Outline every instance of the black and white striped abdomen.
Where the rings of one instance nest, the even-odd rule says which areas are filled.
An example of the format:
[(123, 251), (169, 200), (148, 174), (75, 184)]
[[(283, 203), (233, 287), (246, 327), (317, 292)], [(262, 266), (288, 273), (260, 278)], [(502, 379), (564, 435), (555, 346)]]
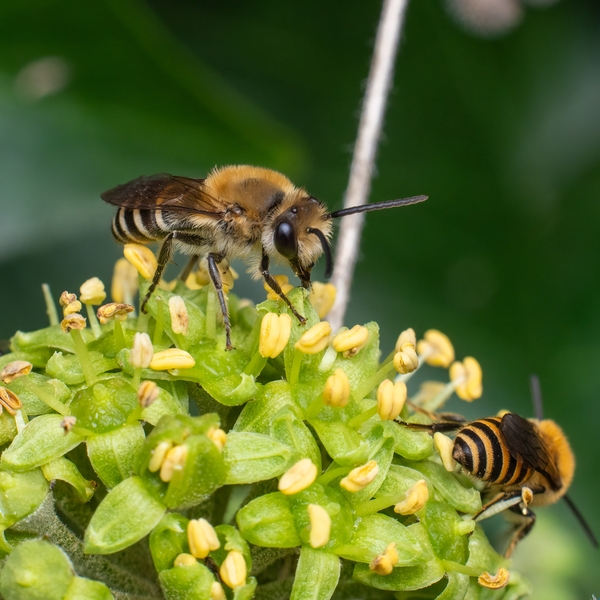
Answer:
[(120, 207), (112, 221), (112, 232), (115, 239), (121, 243), (146, 243), (163, 239), (171, 230), (168, 223), (164, 218), (161, 210), (154, 210), (136, 209)]
[(457, 435), (454, 442), (453, 456), (462, 466), (466, 471), (488, 483), (506, 486), (519, 484), (529, 479), (533, 473), (533, 469), (526, 466), (520, 458), (512, 455), (509, 451), (499, 427), (501, 420), (498, 416), (475, 421), (462, 428)]

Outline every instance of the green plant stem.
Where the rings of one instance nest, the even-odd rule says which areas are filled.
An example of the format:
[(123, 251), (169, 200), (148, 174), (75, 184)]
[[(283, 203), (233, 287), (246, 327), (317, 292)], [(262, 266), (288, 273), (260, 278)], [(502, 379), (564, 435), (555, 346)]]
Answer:
[(50, 326), (54, 326), (59, 324), (58, 314), (51, 292), (50, 288), (48, 284), (42, 284), (42, 288), (46, 306), (46, 310), (49, 320)]
[(353, 395), (354, 400), (358, 402), (362, 400), (366, 395), (383, 381), (388, 378), (394, 370), (393, 360), (385, 364), (371, 377), (358, 388), (355, 391)]
[(100, 337), (101, 333), (101, 330), (93, 305), (89, 304), (85, 304), (89, 322), (90, 326), (95, 337), (96, 338)]
[(397, 496), (384, 496), (356, 505), (354, 509), (357, 515), (362, 517), (376, 513), (388, 507), (396, 504), (402, 500), (405, 496), (403, 493)]
[(66, 405), (55, 398), (40, 386), (31, 382), (27, 382), (27, 389), (37, 396), (41, 401), (61, 415), (65, 416), (69, 414), (70, 410)]
[(254, 376), (255, 377), (259, 375), (263, 369), (268, 359), (269, 358), (261, 356), (259, 352), (255, 352), (252, 357), (250, 361), (244, 370), (245, 374)]
[(430, 400), (423, 405), (423, 409), (424, 409), (430, 412), (435, 412), (444, 405), (444, 404), (450, 397), (454, 391), (456, 383), (451, 381), (435, 396)]
[(144, 333), (148, 333), (147, 332), (149, 321), (149, 314), (147, 313), (140, 312), (137, 322), (137, 328), (136, 326), (137, 331)]
[(78, 358), (88, 387), (93, 385), (97, 380), (97, 376), (94, 370), (88, 350), (83, 338), (80, 330), (73, 329), (69, 332), (74, 342), (76, 354)]
[(126, 347), (123, 329), (120, 321), (115, 318), (113, 328), (115, 343), (116, 352), (118, 352)]
[(442, 560), (444, 567), (447, 572), (455, 572), (467, 575), (471, 577), (479, 577), (482, 572), (472, 567), (469, 567), (453, 561), (446, 560)]
[(377, 413), (378, 409), (378, 404), (374, 405), (374, 406), (353, 418), (348, 421), (347, 424), (348, 427), (353, 428), (359, 427), (360, 425), (368, 420), (373, 417)]
[(322, 394), (320, 394), (310, 403), (305, 412), (307, 421), (316, 418), (321, 411), (325, 405), (323, 399)]
[(133, 378), (132, 381), (132, 387), (137, 391), (140, 385), (142, 371), (142, 367), (137, 367), (134, 372)]
[(300, 370), (304, 355), (298, 349), (294, 349), (292, 363), (290, 370), (290, 374), (288, 380), (291, 386), (295, 385), (298, 381)]
[(156, 307), (157, 311), (156, 316), (156, 325), (153, 340), (153, 345), (160, 345), (162, 340), (163, 333), (164, 327), (164, 322), (163, 301), (161, 297), (157, 296), (156, 299)]
[(324, 486), (328, 484), (332, 481), (338, 477), (344, 476), (349, 473), (352, 469), (352, 467), (339, 467), (330, 470), (322, 474), (316, 481), (320, 484)]

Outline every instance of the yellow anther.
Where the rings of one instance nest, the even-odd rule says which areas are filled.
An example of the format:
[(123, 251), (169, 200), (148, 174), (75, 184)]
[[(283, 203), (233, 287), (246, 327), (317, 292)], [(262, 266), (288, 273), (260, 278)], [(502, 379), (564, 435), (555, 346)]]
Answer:
[(420, 340), (417, 345), (417, 351), (429, 365), (439, 367), (448, 368), (454, 360), (455, 356), (454, 349), (448, 337), (444, 334), (437, 330), (432, 329), (425, 332), (424, 339)]
[(167, 454), (173, 447), (173, 443), (169, 441), (163, 441), (158, 444), (151, 452), (151, 457), (148, 466), (148, 470), (151, 472), (158, 472)]
[(151, 369), (160, 371), (176, 369), (187, 369), (193, 367), (195, 364), (195, 359), (186, 351), (176, 348), (173, 348), (161, 351), (154, 354), (149, 365)]
[(191, 290), (195, 291), (201, 289), (203, 286), (198, 283), (195, 272), (191, 272), (185, 281), (185, 285)]
[(111, 284), (111, 296), (113, 301), (119, 303), (131, 302), (136, 294), (139, 286), (137, 270), (125, 258), (117, 259), (114, 267), (113, 276)]
[(76, 294), (70, 293), (66, 291), (63, 291), (60, 296), (59, 299), (59, 303), (62, 307), (66, 307), (69, 304), (78, 300)]
[(198, 269), (195, 273), (196, 282), (199, 286), (203, 287), (211, 283), (210, 272), (209, 274), (207, 258), (205, 257), (199, 261)]
[(400, 333), (396, 343), (395, 348), (396, 352), (399, 352), (403, 350), (405, 345), (410, 344), (414, 350), (417, 345), (416, 334), (412, 328), (408, 328)]
[(354, 357), (367, 342), (369, 337), (369, 331), (365, 326), (359, 325), (355, 325), (352, 329), (343, 331), (335, 336), (332, 343), (334, 349), (338, 352), (343, 353), (344, 357)]
[[(289, 278), (285, 275), (281, 274), (279, 275), (275, 275), (274, 278), (279, 285), (283, 293), (286, 294), (293, 289), (293, 285), (289, 284)], [(263, 286), (267, 294), (267, 300), (281, 300), (280, 296), (264, 281)]]
[(322, 394), (324, 403), (329, 406), (337, 408), (342, 408), (346, 406), (350, 398), (351, 392), (350, 383), (346, 374), (343, 369), (339, 368), (334, 370), (334, 373), (326, 381)]
[(152, 279), (157, 267), (157, 261), (155, 255), (148, 247), (138, 244), (129, 243), (124, 245), (124, 257), (135, 267), (138, 272), (144, 279), (148, 280)]
[(195, 565), (197, 562), (196, 558), (190, 554), (186, 553), (181, 553), (175, 558), (174, 563), (174, 567), (187, 567)]
[(229, 587), (233, 589), (245, 585), (247, 574), (247, 566), (243, 555), (238, 550), (231, 550), (223, 562), (219, 571), (222, 581)]
[(471, 357), (466, 357), (462, 363), (458, 361), (453, 363), (450, 369), (450, 379), (455, 385), (456, 394), (463, 400), (470, 402), (479, 398), (482, 394), (482, 370), (477, 360)]
[(67, 316), (61, 322), (61, 328), (64, 332), (68, 332), (74, 329), (80, 330), (85, 328), (86, 324), (86, 319), (79, 314), (75, 313)]
[(341, 487), (350, 492), (357, 492), (363, 489), (375, 479), (379, 472), (379, 468), (377, 462), (372, 460), (365, 464), (354, 469), (344, 478), (340, 482)]
[(76, 423), (76, 417), (70, 415), (66, 416), (65, 416), (60, 425), (63, 430), (64, 430), (65, 434), (65, 435), (71, 431), (75, 425)]
[(158, 398), (160, 391), (160, 389), (155, 382), (147, 380), (142, 382), (138, 388), (137, 392), (137, 396), (138, 402), (142, 408), (147, 408), (155, 402)]
[(10, 414), (14, 416), (18, 410), (22, 408), (22, 404), (19, 398), (15, 393), (8, 389), (0, 386), (0, 407), (4, 407)]
[(211, 427), (208, 431), (206, 435), (217, 447), (219, 451), (223, 451), (225, 445), (227, 440), (227, 435), (223, 429), (216, 427)]
[(134, 336), (133, 346), (130, 355), (130, 361), (133, 367), (138, 368), (148, 368), (152, 360), (154, 353), (152, 342), (148, 334), (144, 332), (136, 332)]
[(317, 466), (308, 458), (304, 458), (293, 465), (280, 479), (278, 487), (279, 491), (286, 495), (293, 495), (307, 488), (314, 483), (317, 476)]
[(323, 319), (329, 312), (335, 303), (336, 295), (336, 289), (334, 285), (330, 283), (313, 282), (311, 291), (308, 296), (309, 301), (317, 313), (320, 319)]
[(421, 510), (425, 505), (429, 497), (429, 492), (425, 480), (421, 479), (414, 484), (405, 494), (405, 499), (398, 503), (394, 507), (394, 512), (404, 515), (408, 515), (413, 514)]
[(499, 589), (505, 586), (508, 582), (510, 578), (510, 574), (508, 570), (503, 567), (499, 567), (497, 574), (492, 576), (490, 573), (486, 572), (482, 573), (478, 578), (478, 583), (483, 587), (491, 589)]
[(433, 437), (434, 446), (435, 446), (442, 460), (442, 462), (446, 470), (450, 472), (454, 471), (456, 465), (456, 461), (453, 457), (454, 443), (452, 439), (440, 432), (436, 432)]
[(72, 314), (74, 314), (80, 312), (82, 308), (82, 304), (79, 300), (75, 300), (63, 307), (63, 315), (66, 317)]
[(176, 334), (180, 334), (185, 335), (187, 332), (189, 324), (189, 318), (187, 308), (185, 302), (182, 297), (177, 295), (171, 297), (168, 303), (170, 314), (172, 330)]
[(309, 544), (313, 548), (320, 548), (326, 545), (330, 541), (331, 522), (331, 518), (326, 509), (319, 505), (310, 503), (307, 508), (310, 524)]
[(395, 369), (401, 374), (411, 373), (416, 370), (419, 365), (419, 357), (410, 343), (404, 343), (404, 350), (396, 352), (393, 359)]
[(115, 319), (119, 321), (123, 321), (127, 319), (127, 315), (135, 310), (133, 305), (113, 302), (100, 306), (97, 311), (97, 317), (101, 324), (107, 324), (110, 320)]
[(210, 552), (220, 548), (220, 543), (216, 531), (206, 519), (202, 518), (197, 520), (194, 519), (189, 521), (187, 531), (188, 544), (192, 555), (197, 558), (203, 559), (207, 557)]
[(421, 383), (419, 391), (412, 398), (413, 403), (420, 405), (426, 404), (441, 393), (446, 387), (445, 383), (437, 381), (425, 381)]
[(15, 379), (29, 374), (32, 369), (32, 363), (22, 360), (18, 360), (7, 364), (0, 372), (0, 379), (7, 384), (11, 382)]
[(396, 543), (390, 543), (382, 553), (375, 557), (369, 566), (370, 570), (379, 575), (388, 575), (393, 571), (393, 567), (398, 563), (399, 559), (398, 553), (396, 547)]
[(219, 582), (216, 581), (212, 583), (210, 594), (210, 600), (226, 600), (226, 596), (224, 590), (222, 586)]
[(279, 315), (269, 312), (262, 318), (259, 341), (259, 352), (262, 357), (274, 358), (280, 354), (285, 348), (289, 340), (291, 329), (291, 319), (290, 315), (286, 313)]
[(175, 472), (176, 471), (180, 471), (184, 469), (188, 451), (186, 445), (177, 445), (168, 450), (160, 467), (160, 471), (159, 475), (161, 480), (165, 482), (170, 482)]
[(106, 298), (105, 286), (101, 280), (97, 277), (90, 278), (82, 284), (80, 288), (80, 301), (85, 304), (92, 305), (100, 305)]
[(400, 381), (394, 383), (390, 380), (386, 379), (380, 385), (377, 392), (378, 416), (383, 420), (393, 420), (398, 417), (404, 406), (407, 396), (407, 389), (405, 383)]
[(326, 321), (321, 321), (306, 331), (296, 343), (294, 347), (304, 354), (316, 354), (325, 348), (328, 344), (330, 335), (332, 330), (330, 324)]

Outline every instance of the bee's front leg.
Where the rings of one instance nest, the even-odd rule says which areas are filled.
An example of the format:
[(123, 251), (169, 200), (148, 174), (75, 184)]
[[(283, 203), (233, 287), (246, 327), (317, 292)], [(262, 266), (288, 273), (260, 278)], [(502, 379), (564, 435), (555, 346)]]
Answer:
[(300, 315), (282, 290), (279, 284), (269, 271), (269, 256), (263, 251), (261, 265), (261, 272), (265, 281), (269, 286), (288, 306), (294, 315), (303, 326), (306, 322), (306, 318)]
[(229, 351), (235, 348), (231, 345), (231, 327), (228, 310), (222, 286), (222, 279), (217, 265), (222, 261), (224, 257), (218, 254), (209, 253), (207, 258), (209, 274), (216, 291), (222, 312), (226, 335), (226, 350)]

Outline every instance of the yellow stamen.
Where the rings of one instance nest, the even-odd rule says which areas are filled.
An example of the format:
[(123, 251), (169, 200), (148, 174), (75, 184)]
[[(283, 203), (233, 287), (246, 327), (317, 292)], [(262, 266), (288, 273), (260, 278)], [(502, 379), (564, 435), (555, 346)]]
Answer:
[(129, 243), (124, 245), (124, 257), (135, 267), (138, 272), (144, 279), (148, 280), (152, 279), (157, 267), (157, 261), (155, 255), (148, 247), (138, 244)]
[(210, 595), (210, 600), (226, 600), (226, 596), (223, 588), (219, 582), (216, 581), (212, 583)]
[(398, 563), (399, 559), (396, 547), (396, 543), (390, 543), (382, 553), (375, 557), (369, 566), (370, 570), (381, 576), (389, 575), (393, 571), (393, 567)]
[(429, 497), (429, 492), (425, 480), (421, 479), (414, 484), (405, 494), (405, 499), (398, 503), (394, 507), (394, 512), (404, 515), (408, 515), (413, 514), (421, 510), (425, 505)]
[(407, 330), (402, 331), (397, 340), (395, 347), (396, 352), (402, 351), (405, 344), (410, 344), (414, 350), (417, 346), (416, 335), (412, 328), (405, 329)]
[(304, 354), (316, 354), (325, 348), (328, 344), (330, 335), (332, 330), (330, 324), (326, 321), (321, 321), (306, 331), (296, 343), (294, 347)]
[(393, 420), (398, 417), (404, 406), (407, 396), (407, 392), (406, 383), (399, 381), (395, 383), (386, 378), (380, 385), (377, 392), (377, 404), (379, 417), (383, 420)]
[(151, 458), (148, 465), (148, 470), (151, 472), (155, 472), (159, 471), (168, 451), (173, 447), (173, 443), (169, 441), (163, 441), (158, 444), (151, 452)]
[(211, 427), (206, 434), (209, 439), (216, 445), (218, 449), (222, 452), (226, 443), (227, 439), (227, 435), (224, 430), (217, 427)]
[(280, 479), (278, 487), (279, 491), (286, 495), (293, 495), (307, 488), (314, 483), (317, 476), (317, 466), (308, 458), (304, 458), (293, 465)]
[(284, 350), (289, 340), (291, 332), (291, 318), (289, 314), (285, 313), (279, 315), (270, 312), (264, 315), (261, 324), (259, 342), (259, 351), (260, 355), (266, 358), (275, 358)]
[(486, 572), (482, 573), (478, 578), (478, 583), (483, 587), (491, 589), (499, 589), (503, 587), (508, 583), (510, 578), (510, 574), (508, 570), (503, 567), (499, 567), (497, 574), (492, 576), (490, 573)]
[(439, 367), (448, 368), (453, 361), (455, 356), (454, 349), (448, 337), (444, 334), (437, 330), (432, 329), (425, 332), (424, 339), (420, 340), (417, 345), (418, 354), (423, 356), (424, 360), (430, 365)]
[(320, 548), (326, 545), (330, 541), (331, 522), (331, 518), (326, 509), (319, 505), (310, 503), (307, 508), (310, 524), (309, 544), (313, 548)]
[(84, 329), (86, 325), (86, 319), (79, 314), (75, 313), (67, 316), (61, 322), (61, 329), (67, 333), (74, 329), (79, 330)]
[(139, 287), (138, 276), (137, 270), (125, 258), (117, 259), (114, 267), (113, 276), (111, 284), (111, 296), (113, 301), (119, 303), (131, 303)]
[(377, 462), (372, 460), (365, 464), (354, 469), (344, 478), (340, 482), (340, 486), (346, 490), (353, 493), (360, 491), (363, 489), (375, 479), (379, 472), (379, 468)]
[(186, 553), (181, 553), (175, 558), (174, 563), (174, 567), (187, 567), (195, 565), (197, 562), (196, 558), (190, 554)]
[(184, 468), (187, 456), (187, 446), (183, 445), (179, 445), (173, 447), (167, 451), (166, 455), (160, 467), (160, 471), (159, 475), (161, 480), (165, 482), (170, 482), (175, 472), (182, 470)]
[(173, 348), (155, 353), (149, 365), (151, 369), (156, 370), (188, 369), (195, 365), (195, 359), (186, 351), (176, 348)]
[(79, 300), (75, 300), (63, 307), (63, 314), (66, 318), (69, 315), (74, 314), (80, 312), (82, 308), (82, 304)]
[(394, 355), (393, 362), (395, 369), (401, 374), (411, 373), (416, 370), (419, 365), (419, 359), (412, 345), (405, 343), (403, 346), (403, 350), (398, 352)]
[(137, 397), (139, 405), (143, 408), (147, 408), (153, 404), (157, 400), (160, 393), (160, 389), (155, 382), (147, 380), (142, 382), (138, 388), (137, 393)]
[(148, 368), (152, 360), (154, 353), (153, 345), (148, 334), (144, 332), (135, 332), (133, 346), (130, 355), (130, 361), (133, 367), (138, 368)]
[(343, 331), (335, 336), (332, 343), (333, 346), (336, 351), (343, 353), (344, 357), (354, 357), (367, 342), (369, 337), (369, 332), (366, 327), (359, 325), (355, 325), (352, 329)]
[(322, 394), (324, 403), (329, 406), (338, 408), (342, 408), (346, 406), (350, 398), (351, 392), (350, 384), (347, 376), (343, 369), (339, 368), (334, 370), (334, 373), (326, 381)]
[(187, 308), (185, 302), (181, 296), (172, 296), (168, 301), (172, 329), (175, 334), (180, 334), (185, 335), (187, 332), (189, 324), (189, 318)]
[(324, 319), (335, 303), (336, 295), (336, 289), (334, 285), (330, 283), (325, 284), (318, 282), (313, 282), (311, 291), (308, 296), (309, 301), (317, 313), (320, 319)]
[(18, 378), (29, 374), (32, 369), (32, 364), (23, 360), (19, 360), (6, 364), (0, 373), (0, 379), (7, 384)]
[(76, 294), (70, 293), (64, 290), (59, 298), (59, 303), (62, 307), (66, 307), (69, 304), (78, 300)]
[(203, 559), (207, 557), (210, 552), (220, 548), (220, 543), (216, 531), (206, 519), (202, 518), (197, 520), (194, 519), (189, 521), (187, 531), (188, 544), (192, 555), (197, 558)]
[(233, 589), (245, 585), (247, 574), (247, 569), (245, 560), (242, 554), (236, 550), (231, 550), (223, 562), (219, 571), (222, 581), (229, 587)]
[(456, 394), (462, 399), (469, 402), (476, 400), (482, 395), (482, 370), (477, 360), (472, 357), (466, 357), (462, 363), (458, 361), (453, 363), (450, 369), (450, 379), (455, 385)]
[(23, 405), (19, 398), (15, 393), (8, 389), (0, 386), (0, 405), (6, 409), (12, 416), (16, 415), (17, 411), (21, 409)]
[(94, 277), (89, 279), (82, 284), (80, 288), (80, 299), (82, 303), (92, 305), (99, 305), (103, 303), (106, 298), (105, 288), (103, 282), (98, 277)]
[(433, 437), (434, 446), (435, 446), (442, 460), (442, 462), (446, 470), (450, 472), (454, 471), (456, 465), (456, 461), (453, 457), (454, 443), (449, 437), (440, 432), (436, 432)]
[(113, 302), (100, 306), (97, 311), (97, 317), (101, 324), (107, 324), (110, 320), (115, 319), (119, 321), (123, 321), (127, 319), (127, 315), (135, 310), (133, 305)]

